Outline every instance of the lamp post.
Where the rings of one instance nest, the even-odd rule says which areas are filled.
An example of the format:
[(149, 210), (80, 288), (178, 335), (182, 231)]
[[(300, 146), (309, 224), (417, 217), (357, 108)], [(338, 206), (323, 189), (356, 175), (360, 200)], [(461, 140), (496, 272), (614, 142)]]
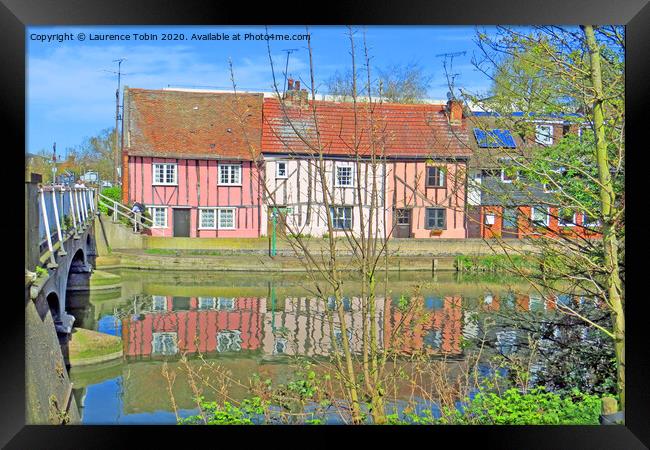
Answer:
[(57, 171), (56, 162), (56, 144), (54, 141), (53, 145), (53, 149), (52, 164), (53, 164), (52, 169), (52, 185), (56, 184), (56, 175)]
[(277, 208), (273, 208), (272, 216), (272, 226), (271, 243), (271, 247), (270, 256), (272, 257), (276, 256), (276, 239), (277, 217)]

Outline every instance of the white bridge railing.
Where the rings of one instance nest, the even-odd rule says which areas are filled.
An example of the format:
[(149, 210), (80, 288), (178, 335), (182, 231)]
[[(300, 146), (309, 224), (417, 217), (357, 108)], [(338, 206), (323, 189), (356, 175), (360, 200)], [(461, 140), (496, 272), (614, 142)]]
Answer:
[(120, 217), (126, 218), (136, 232), (140, 228), (151, 228), (154, 224), (152, 219), (146, 217), (141, 213), (138, 218), (135, 215), (131, 210), (131, 209), (117, 201), (106, 196), (100, 193), (97, 193), (98, 204), (107, 208), (108, 208), (111, 213), (113, 222), (118, 222)]
[(97, 211), (96, 194), (96, 188), (74, 188), (58, 185), (40, 187), (38, 191), (40, 216), (39, 221), (39, 247), (40, 259), (43, 264), (49, 259), (48, 267), (56, 267), (55, 250), (60, 255), (66, 254), (63, 244), (69, 237), (78, 238), (91, 224)]

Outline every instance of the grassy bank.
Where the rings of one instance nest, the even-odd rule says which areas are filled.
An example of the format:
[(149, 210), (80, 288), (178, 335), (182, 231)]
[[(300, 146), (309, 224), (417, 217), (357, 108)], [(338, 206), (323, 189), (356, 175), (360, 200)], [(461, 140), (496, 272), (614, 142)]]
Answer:
[(103, 361), (115, 358), (121, 356), (122, 350), (122, 343), (119, 337), (81, 328), (76, 328), (73, 332), (69, 345), (69, 350), (70, 362), (72, 366), (89, 364)]
[(458, 271), (465, 272), (511, 272), (518, 269), (525, 273), (530, 273), (540, 270), (537, 264), (533, 259), (518, 255), (461, 255), (456, 257), (455, 262), (455, 266)]

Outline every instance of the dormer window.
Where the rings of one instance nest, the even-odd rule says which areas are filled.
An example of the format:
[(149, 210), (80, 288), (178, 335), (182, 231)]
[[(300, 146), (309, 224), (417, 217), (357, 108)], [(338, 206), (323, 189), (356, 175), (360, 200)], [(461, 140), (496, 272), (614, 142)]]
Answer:
[(548, 146), (553, 144), (553, 126), (549, 124), (537, 124), (535, 134), (536, 143)]

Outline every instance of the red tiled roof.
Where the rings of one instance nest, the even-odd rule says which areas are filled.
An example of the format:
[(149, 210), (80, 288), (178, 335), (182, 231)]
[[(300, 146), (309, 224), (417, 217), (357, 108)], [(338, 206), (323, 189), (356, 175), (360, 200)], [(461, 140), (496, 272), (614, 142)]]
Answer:
[[(357, 113), (357, 146), (361, 155), (372, 154), (370, 132), (374, 128), (375, 151), (377, 155), (398, 156), (428, 156), (463, 157), (471, 155), (465, 121), (459, 126), (450, 126), (443, 105), (420, 104), (412, 105), (383, 103), (372, 105), (372, 123), (370, 117), (370, 105), (358, 102)], [(353, 104), (349, 102), (316, 101), (316, 121), (310, 106), (287, 105), (284, 112), (279, 100), (265, 97), (262, 142), (262, 151), (266, 153), (308, 153), (318, 148), (316, 128), (317, 122), (321, 138), (323, 153), (335, 155), (352, 155), (355, 151), (355, 121)]]
[[(252, 159), (258, 156), (261, 143), (262, 107), (263, 94), (240, 94), (137, 89), (128, 89), (125, 93), (125, 135), (125, 150), (131, 155), (139, 155), (175, 157)], [(255, 150), (256, 154), (252, 154), (251, 148)]]

